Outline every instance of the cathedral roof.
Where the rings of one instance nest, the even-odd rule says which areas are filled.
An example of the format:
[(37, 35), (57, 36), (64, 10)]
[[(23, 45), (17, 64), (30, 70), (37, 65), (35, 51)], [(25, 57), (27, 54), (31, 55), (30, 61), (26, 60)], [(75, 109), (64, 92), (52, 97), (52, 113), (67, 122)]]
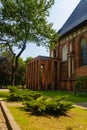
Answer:
[(87, 0), (81, 0), (75, 9), (65, 23), (59, 31), (60, 34), (63, 35), (67, 33), (78, 26), (87, 21)]

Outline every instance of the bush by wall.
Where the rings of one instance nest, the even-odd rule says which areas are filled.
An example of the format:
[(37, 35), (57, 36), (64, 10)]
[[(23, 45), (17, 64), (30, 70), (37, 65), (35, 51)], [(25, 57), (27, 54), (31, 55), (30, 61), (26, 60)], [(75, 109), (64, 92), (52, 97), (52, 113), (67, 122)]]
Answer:
[(76, 94), (78, 92), (83, 93), (81, 92), (87, 93), (87, 76), (78, 76), (76, 80), (75, 89)]

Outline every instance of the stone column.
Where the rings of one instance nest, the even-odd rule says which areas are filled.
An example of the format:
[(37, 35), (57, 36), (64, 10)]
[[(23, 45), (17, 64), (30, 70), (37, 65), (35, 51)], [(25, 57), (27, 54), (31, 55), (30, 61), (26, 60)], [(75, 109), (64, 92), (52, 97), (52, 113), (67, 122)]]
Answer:
[(54, 76), (54, 61), (52, 61), (51, 70), (51, 77), (52, 75), (51, 79), (52, 77), (51, 84), (52, 84), (51, 88), (53, 91), (55, 82), (54, 79), (55, 81)]
[(32, 89), (34, 89), (34, 65), (33, 67), (34, 63), (33, 61), (32, 64)]
[(32, 72), (31, 67), (31, 63), (30, 62), (29, 67), (30, 65), (29, 70), (30, 68), (29, 73), (29, 78), (30, 76), (29, 81), (30, 79), (29, 83), (30, 81), (29, 85), (29, 89), (30, 88), (32, 87), (32, 76), (31, 78)]
[(71, 77), (72, 73), (71, 75), (72, 69), (72, 56), (69, 52), (68, 57), (68, 77), (71, 78)]
[(35, 87), (35, 91), (36, 89), (36, 83), (37, 71), (36, 73), (37, 66), (37, 62), (36, 60), (34, 64), (35, 66), (35, 71), (34, 69), (35, 77), (35, 85), (34, 83)]
[(44, 85), (46, 91), (48, 88), (48, 78), (49, 74), (48, 69), (48, 61), (46, 61), (45, 64), (45, 71), (44, 69), (45, 73), (45, 87)]
[(39, 91), (41, 86), (40, 85), (40, 68), (41, 64), (39, 59), (38, 61), (38, 72), (37, 76), (38, 80), (38, 89)]
[(32, 64), (31, 62), (31, 89), (33, 89), (33, 75), (32, 77), (33, 73), (32, 67), (33, 69)]
[(30, 87), (29, 83), (30, 79), (29, 72), (30, 74), (29, 69), (30, 66), (28, 64), (27, 71), (27, 87), (29, 88)]
[(72, 85), (73, 79), (73, 75), (75, 71), (74, 64), (74, 55), (72, 53), (68, 55), (68, 77), (70, 78), (69, 82), (70, 80), (70, 90), (73, 90)]
[(38, 59), (36, 62), (36, 90), (38, 87)]
[(72, 74), (74, 74), (75, 70), (74, 61), (74, 57), (72, 57)]
[(29, 82), (28, 81), (29, 84), (29, 89), (31, 86), (31, 67), (29, 63), (28, 68)]
[(60, 89), (61, 85), (60, 87), (60, 60), (58, 60), (57, 63), (57, 89)]
[(69, 77), (73, 76), (71, 75), (74, 74), (75, 70), (74, 63), (74, 55), (72, 53), (68, 55), (68, 77)]
[(72, 58), (68, 57), (68, 76), (70, 79), (71, 75), (71, 59)]
[(26, 86), (28, 89), (28, 84), (29, 76), (28, 78), (29, 71), (28, 73), (29, 66), (27, 66), (26, 73)]
[(33, 83), (34, 77), (33, 71), (34, 73), (33, 66), (33, 61), (32, 63), (32, 89), (34, 89)]

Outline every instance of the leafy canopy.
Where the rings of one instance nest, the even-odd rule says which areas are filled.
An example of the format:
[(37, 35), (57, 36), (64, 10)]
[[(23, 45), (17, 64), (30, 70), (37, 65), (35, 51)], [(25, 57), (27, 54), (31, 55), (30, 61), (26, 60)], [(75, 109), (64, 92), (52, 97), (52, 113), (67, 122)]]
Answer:
[(48, 15), (49, 17), (49, 10), (52, 6), (54, 4), (54, 0), (5, 0), (0, 0), (0, 32), (1, 36), (0, 39), (1, 43), (5, 43), (7, 44), (9, 43), (11, 47), (14, 46), (18, 48), (19, 49), (27, 47), (26, 46), (25, 42), (26, 44), (27, 40), (29, 42), (34, 42), (38, 44), (36, 45), (42, 45), (49, 46), (49, 42), (51, 46), (53, 43), (57, 38), (57, 33), (52, 28), (52, 24), (49, 24), (47, 20), (46, 19)]

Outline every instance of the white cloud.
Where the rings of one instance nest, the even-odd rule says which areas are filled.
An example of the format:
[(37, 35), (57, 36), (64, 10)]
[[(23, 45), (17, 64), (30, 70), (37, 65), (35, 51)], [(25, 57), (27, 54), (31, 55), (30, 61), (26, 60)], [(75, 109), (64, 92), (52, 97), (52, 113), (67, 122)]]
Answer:
[(70, 15), (73, 11), (77, 5), (80, 1), (81, 0), (62, 0), (58, 1), (60, 0), (55, 0), (55, 4), (54, 5), (50, 11), (50, 18), (49, 16), (48, 21), (53, 23), (55, 25), (52, 27), (55, 27), (53, 28), (57, 30), (60, 29)]

